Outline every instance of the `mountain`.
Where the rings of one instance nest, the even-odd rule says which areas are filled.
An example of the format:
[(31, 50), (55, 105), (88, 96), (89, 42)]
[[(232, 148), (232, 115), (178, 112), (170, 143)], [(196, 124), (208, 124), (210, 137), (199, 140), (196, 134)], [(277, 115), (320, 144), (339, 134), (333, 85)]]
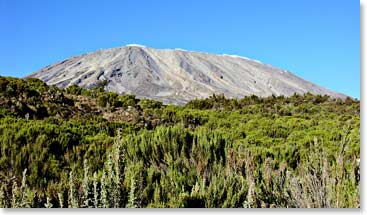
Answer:
[(195, 98), (203, 98), (215, 94), (223, 94), (228, 97), (241, 97), (252, 94), (263, 97), (273, 95), (280, 95), (289, 96), (295, 93), (302, 94), (308, 92), (315, 94), (327, 95), (338, 98), (343, 98), (347, 96), (329, 90), (307, 81), (289, 72), (258, 61), (235, 55), (219, 55), (175, 49), (156, 49), (134, 44), (122, 47), (107, 49), (76, 56), (46, 67), (28, 76), (41, 79), (50, 85), (55, 85), (63, 88), (75, 84), (87, 88), (92, 88), (102, 81), (107, 81), (106, 90), (122, 94), (126, 93), (133, 94), (138, 97), (156, 99), (166, 103), (183, 104)]

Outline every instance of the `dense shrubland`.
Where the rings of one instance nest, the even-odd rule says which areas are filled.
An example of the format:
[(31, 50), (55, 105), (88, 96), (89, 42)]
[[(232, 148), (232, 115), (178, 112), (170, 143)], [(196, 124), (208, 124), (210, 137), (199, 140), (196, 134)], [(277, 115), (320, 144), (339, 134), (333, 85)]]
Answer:
[(0, 207), (7, 207), (360, 207), (359, 179), (360, 139), (360, 106), (359, 101), (350, 98), (343, 100), (310, 94), (262, 98), (251, 96), (236, 100), (214, 95), (206, 99), (194, 100), (184, 106), (164, 105), (160, 102), (147, 99), (139, 99), (132, 95), (120, 95), (102, 90), (105, 82), (88, 91), (74, 85), (64, 90), (48, 86), (36, 79), (20, 79), (0, 77), (0, 183)]

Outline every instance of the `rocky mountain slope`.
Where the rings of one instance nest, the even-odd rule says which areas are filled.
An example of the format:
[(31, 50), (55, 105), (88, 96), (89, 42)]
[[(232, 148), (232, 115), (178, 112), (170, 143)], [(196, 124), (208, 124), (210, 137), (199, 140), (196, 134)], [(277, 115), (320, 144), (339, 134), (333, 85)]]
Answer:
[(273, 95), (283, 95), (288, 96), (295, 93), (302, 94), (309, 92), (315, 94), (328, 95), (332, 97), (345, 98), (346, 96), (324, 88), (309, 82), (287, 71), (247, 58), (233, 55), (218, 55), (174, 49), (155, 49), (138, 45), (129, 45), (122, 47), (102, 50), (70, 58), (37, 71), (29, 76), (38, 78), (50, 85), (55, 85), (59, 87), (65, 87), (75, 84), (87, 88), (92, 88), (102, 81), (107, 80), (106, 90), (124, 94), (124, 93), (133, 94), (139, 97), (144, 97), (158, 100), (168, 103), (182, 104), (195, 98), (203, 98), (215, 94), (223, 94), (228, 97), (241, 97), (254, 94), (263, 97)]

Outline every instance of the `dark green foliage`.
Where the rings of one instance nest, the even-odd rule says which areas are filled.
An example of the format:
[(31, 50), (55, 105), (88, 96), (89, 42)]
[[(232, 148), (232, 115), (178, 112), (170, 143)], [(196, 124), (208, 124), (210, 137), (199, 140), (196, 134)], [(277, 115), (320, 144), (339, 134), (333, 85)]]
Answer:
[(138, 99), (132, 95), (121, 95), (104, 91), (105, 82), (90, 91), (74, 85), (63, 90), (48, 86), (36, 79), (20, 79), (0, 77), (0, 206), (5, 207), (197, 207), (360, 207), (359, 193), (360, 173), (359, 167), (360, 151), (360, 101), (349, 98), (345, 100), (310, 94), (261, 98), (253, 95), (236, 100), (214, 95), (206, 99), (194, 100), (184, 106), (164, 105), (160, 102), (147, 99)]
[(102, 107), (111, 108), (120, 107), (122, 106), (122, 102), (118, 100), (118, 95), (117, 93), (109, 92), (108, 93), (104, 93), (99, 96), (98, 99), (98, 105)]
[[(27, 167), (30, 184), (36, 188), (47, 188), (47, 181), (59, 179), (62, 173), (61, 169), (81, 168), (83, 160), (87, 158), (93, 163), (93, 168), (101, 167), (105, 158), (105, 151), (114, 141), (113, 137), (116, 136), (116, 129), (128, 128), (128, 125), (121, 123), (110, 123), (102, 120), (94, 119), (86, 121), (81, 120), (75, 121), (64, 121), (60, 120), (46, 121), (29, 121), (22, 119), (5, 118), (0, 120), (0, 124), (1, 160), (0, 159), (1, 172), (6, 172), (11, 171), (11, 174), (18, 175)], [(38, 180), (45, 177), (46, 181)]]
[(25, 80), (21, 79), (0, 77), (0, 84), (1, 88), (0, 95), (0, 108), (8, 110), (15, 116), (31, 119), (41, 119), (53, 115), (53, 116), (58, 115), (64, 117), (66, 117), (71, 114), (70, 106), (72, 106), (74, 102), (73, 100), (65, 97), (62, 91), (55, 87), (49, 87), (43, 82), (37, 79), (31, 78)]
[(140, 100), (135, 97), (135, 95), (131, 95), (127, 94), (125, 95), (120, 95), (118, 98), (118, 99), (121, 103), (122, 107), (127, 108), (130, 106), (132, 107), (136, 107), (138, 103)]
[(87, 90), (76, 85), (72, 85), (72, 86), (67, 87), (65, 91), (67, 92), (65, 93), (76, 95), (82, 95), (86, 94), (86, 92)]
[(143, 109), (158, 109), (162, 107), (163, 105), (163, 103), (162, 102), (148, 99), (143, 99), (138, 102), (138, 106)]

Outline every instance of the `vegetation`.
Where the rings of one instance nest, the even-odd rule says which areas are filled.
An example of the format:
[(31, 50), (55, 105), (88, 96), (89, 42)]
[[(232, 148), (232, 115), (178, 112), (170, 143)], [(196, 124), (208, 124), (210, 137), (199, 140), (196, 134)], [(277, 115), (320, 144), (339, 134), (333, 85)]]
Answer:
[(132, 95), (120, 95), (103, 90), (105, 82), (89, 90), (74, 86), (62, 89), (47, 85), (36, 79), (21, 79), (0, 77), (0, 207), (225, 207), (360, 207), (360, 172), (359, 168), (360, 152), (360, 101), (349, 98), (344, 100), (311, 94), (262, 98), (251, 96), (240, 99), (229, 99), (219, 95), (214, 95), (206, 99), (193, 100), (184, 106), (165, 105), (160, 102), (147, 99), (139, 99)]

